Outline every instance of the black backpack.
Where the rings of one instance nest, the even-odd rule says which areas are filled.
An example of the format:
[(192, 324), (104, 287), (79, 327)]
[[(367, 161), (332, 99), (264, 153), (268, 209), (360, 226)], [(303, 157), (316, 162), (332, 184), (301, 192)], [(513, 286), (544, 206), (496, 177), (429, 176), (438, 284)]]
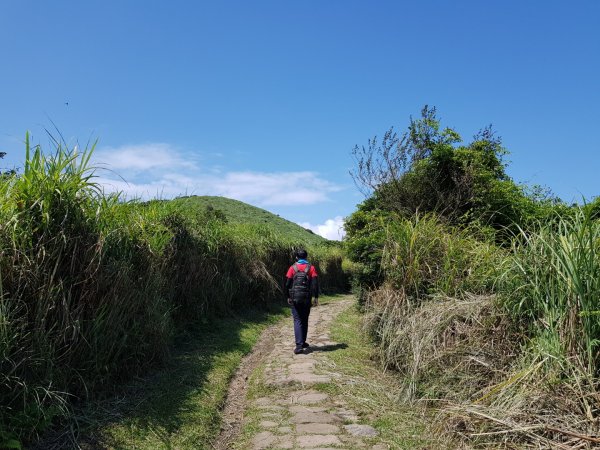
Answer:
[(294, 303), (298, 304), (299, 303), (306, 304), (310, 301), (311, 295), (311, 279), (309, 272), (311, 268), (310, 264), (306, 264), (305, 270), (299, 270), (297, 263), (292, 266), (294, 273), (293, 278), (293, 282), (291, 290), (291, 297)]

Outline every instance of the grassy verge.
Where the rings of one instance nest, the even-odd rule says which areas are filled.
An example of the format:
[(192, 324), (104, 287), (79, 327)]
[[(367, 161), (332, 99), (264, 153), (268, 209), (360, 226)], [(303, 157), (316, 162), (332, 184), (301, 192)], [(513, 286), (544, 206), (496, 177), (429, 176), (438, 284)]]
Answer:
[(334, 341), (346, 343), (347, 347), (328, 354), (336, 372), (342, 375), (340, 383), (320, 384), (318, 388), (333, 395), (343, 397), (349, 406), (361, 415), (368, 416), (381, 434), (381, 441), (393, 448), (434, 448), (440, 446), (432, 436), (427, 436), (425, 425), (428, 419), (426, 410), (417, 405), (404, 403), (400, 400), (401, 388), (397, 378), (393, 374), (381, 371), (380, 366), (374, 360), (374, 347), (365, 333), (356, 331), (362, 329), (362, 317), (355, 307), (351, 307), (339, 315), (333, 322), (331, 336)]
[[(77, 443), (83, 448), (107, 447), (121, 449), (129, 448), (144, 449), (192, 449), (211, 448), (210, 444), (218, 434), (221, 420), (220, 411), (225, 399), (229, 382), (244, 356), (250, 351), (264, 329), (281, 318), (284, 310), (278, 309), (270, 313), (251, 310), (238, 317), (218, 319), (198, 325), (176, 339), (177, 352), (166, 366), (152, 374), (131, 384), (117, 397), (101, 402), (96, 402), (79, 412), (79, 424), (85, 424)], [(65, 445), (64, 440), (53, 444), (58, 447)]]
[[(274, 394), (275, 388), (271, 387), (264, 382), (265, 378), (265, 373), (266, 362), (264, 362), (256, 368), (250, 377), (249, 382), (249, 387), (247, 395), (248, 402), (244, 414), (244, 421), (240, 436), (236, 440), (233, 444), (232, 448), (236, 450), (242, 450), (252, 448), (251, 441), (254, 436), (260, 431), (259, 423), (261, 420), (261, 415), (264, 411), (253, 406), (251, 402), (256, 399), (263, 397), (267, 397)], [(289, 418), (286, 412), (282, 412), (277, 421), (281, 423)]]

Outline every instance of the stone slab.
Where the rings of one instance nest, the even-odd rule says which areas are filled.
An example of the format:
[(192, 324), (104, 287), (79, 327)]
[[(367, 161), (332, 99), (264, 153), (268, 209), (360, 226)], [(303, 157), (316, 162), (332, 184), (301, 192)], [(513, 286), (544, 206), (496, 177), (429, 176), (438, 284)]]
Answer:
[(340, 432), (340, 428), (336, 425), (323, 423), (306, 423), (304, 424), (298, 424), (296, 427), (297, 434), (301, 435), (316, 434), (334, 434)]
[(328, 383), (332, 380), (330, 377), (322, 375), (317, 375), (313, 373), (298, 373), (290, 375), (289, 379), (295, 381), (308, 384), (321, 383)]
[(294, 441), (292, 436), (280, 436), (277, 441), (274, 445), (274, 448), (279, 449), (290, 449), (294, 448)]
[(300, 424), (303, 423), (332, 423), (339, 422), (340, 419), (334, 415), (323, 412), (307, 412), (299, 412), (294, 415), (291, 420), (292, 423)]
[(336, 446), (342, 444), (338, 436), (334, 435), (309, 435), (305, 436), (299, 436), (297, 439), (298, 446), (302, 448), (311, 448), (327, 446), (333, 445)]
[(261, 421), (260, 423), (260, 427), (265, 428), (273, 428), (277, 426), (278, 424), (278, 423), (271, 421)]
[(328, 395), (324, 393), (320, 393), (314, 392), (316, 393), (308, 393), (300, 396), (296, 399), (296, 403), (306, 405), (312, 404), (319, 403), (326, 400), (328, 397)]
[(316, 413), (319, 412), (325, 412), (327, 408), (321, 407), (316, 407), (301, 405), (294, 405), (289, 408), (289, 411), (293, 413), (306, 412)]
[(257, 434), (253, 439), (252, 443), (254, 450), (260, 450), (265, 449), (269, 447), (277, 440), (276, 436), (270, 432), (266, 431)]
[(372, 437), (376, 436), (380, 433), (369, 425), (355, 424), (350, 424), (343, 427), (351, 434), (355, 436), (368, 437)]

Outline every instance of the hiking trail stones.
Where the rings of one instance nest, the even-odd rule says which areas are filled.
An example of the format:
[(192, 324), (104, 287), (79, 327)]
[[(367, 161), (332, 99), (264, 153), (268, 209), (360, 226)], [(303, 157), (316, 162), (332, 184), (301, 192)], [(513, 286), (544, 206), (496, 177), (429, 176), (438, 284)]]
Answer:
[(262, 381), (269, 395), (249, 401), (245, 408), (253, 412), (246, 416), (255, 422), (256, 431), (250, 442), (250, 448), (255, 450), (270, 449), (366, 449), (370, 448), (385, 449), (389, 447), (378, 441), (379, 432), (367, 423), (368, 419), (349, 408), (342, 397), (322, 392), (323, 384), (343, 382), (342, 375), (331, 371), (332, 364), (328, 362), (327, 352), (340, 348), (343, 344), (332, 341), (328, 331), (336, 315), (353, 303), (349, 298), (312, 309), (309, 324), (309, 347), (304, 354), (294, 355), (292, 351), (294, 347), (293, 328), (289, 320), (284, 321), (273, 335), (274, 343), (272, 351), (263, 358), (264, 369)]

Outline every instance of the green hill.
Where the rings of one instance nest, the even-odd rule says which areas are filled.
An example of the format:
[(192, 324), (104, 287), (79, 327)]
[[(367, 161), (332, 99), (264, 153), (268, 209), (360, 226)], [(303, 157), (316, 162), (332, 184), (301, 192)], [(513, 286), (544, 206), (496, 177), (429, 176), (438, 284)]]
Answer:
[(328, 240), (299, 225), (263, 209), (248, 204), (240, 201), (223, 197), (211, 196), (192, 196), (177, 198), (171, 201), (176, 205), (181, 207), (185, 214), (204, 214), (209, 206), (223, 212), (229, 223), (244, 223), (265, 225), (271, 227), (278, 232), (293, 239), (305, 242), (307, 246), (315, 246), (328, 242)]

